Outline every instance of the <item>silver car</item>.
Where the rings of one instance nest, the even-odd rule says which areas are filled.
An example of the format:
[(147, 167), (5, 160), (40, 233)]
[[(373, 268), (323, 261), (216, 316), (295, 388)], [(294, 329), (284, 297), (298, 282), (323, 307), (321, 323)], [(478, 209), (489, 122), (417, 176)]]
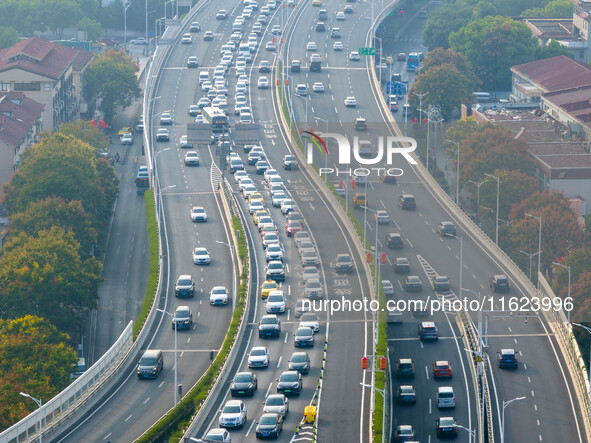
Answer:
[(319, 260), (318, 255), (315, 250), (304, 250), (300, 255), (303, 267), (304, 266), (316, 266), (319, 264)]
[(310, 279), (306, 282), (305, 289), (305, 298), (322, 298), (324, 295), (323, 287), (319, 279)]

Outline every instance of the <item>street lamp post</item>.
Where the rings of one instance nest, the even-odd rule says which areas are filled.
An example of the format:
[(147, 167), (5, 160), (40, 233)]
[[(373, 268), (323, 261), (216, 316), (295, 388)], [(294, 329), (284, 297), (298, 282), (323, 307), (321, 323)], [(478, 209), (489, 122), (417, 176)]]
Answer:
[(541, 268), (541, 242), (542, 236), (541, 238), (542, 226), (542, 218), (541, 216), (537, 216), (527, 213), (524, 215), (533, 218), (537, 220), (539, 224), (539, 229), (538, 250), (538, 273), (537, 284), (538, 290), (540, 285), (539, 279), (539, 276)]
[[(591, 333), (591, 328), (578, 323), (573, 322), (572, 325), (577, 326), (583, 329), (589, 333), (590, 335)], [(588, 404), (587, 409), (588, 407), (588, 415), (590, 419), (591, 417), (591, 389), (589, 392), (589, 397)], [(591, 382), (591, 340), (590, 343), (590, 361), (588, 365), (589, 375), (589, 379)]]
[(456, 182), (456, 203), (459, 207), (459, 181), (460, 161), (460, 144), (461, 143), (450, 140), (444, 140), (447, 142), (455, 144), (457, 148), (457, 161)]
[[(570, 302), (571, 292), (571, 265), (567, 266), (557, 262), (553, 262), (553, 265), (559, 266), (567, 270), (568, 274), (568, 299)], [(570, 315), (571, 311), (567, 309), (567, 319), (570, 324)], [(530, 262), (530, 266), (531, 268), (531, 264)]]
[(469, 432), (471, 440), (475, 441), (473, 442), (475, 443), (476, 441), (476, 430), (474, 429), (470, 429), (456, 423), (455, 426), (468, 432)]
[(39, 409), (39, 443), (42, 443), (42, 424), (43, 420), (42, 415), (42, 409), (41, 411), (42, 405), (42, 399), (38, 399), (26, 393), (22, 392), (18, 393), (24, 397), (29, 398), (35, 402), (38, 405)]
[(428, 92), (422, 93), (424, 94), (419, 94), (415, 92), (412, 93), (418, 97), (419, 97), (419, 108), (418, 108), (420, 113), (419, 124), (419, 126), (422, 126), (422, 100), (424, 96), (428, 95)]
[(127, 13), (127, 9), (132, 5), (129, 3), (127, 3), (124, 7), (124, 48), (126, 52), (127, 50), (127, 21), (126, 17)]
[[(385, 418), (386, 404), (385, 389), (381, 389), (377, 388), (374, 386), (366, 384), (361, 382), (360, 384), (364, 387), (374, 388), (373, 389), (373, 390), (379, 393), (383, 398), (383, 405), (382, 410), (383, 408), (382, 427), (382, 443), (386, 442), (385, 441)], [(375, 412), (375, 406), (372, 411), (373, 412)], [(374, 361), (374, 365), (375, 367), (375, 363)], [(375, 398), (375, 393), (374, 396)]]
[(485, 180), (481, 182), (477, 182), (470, 180), (468, 181), (471, 183), (477, 186), (477, 220), (480, 221), (480, 186), (489, 180), (487, 179), (485, 179)]
[(504, 443), (504, 439), (505, 421), (505, 408), (510, 404), (515, 401), (523, 400), (527, 397), (523, 396), (521, 397), (517, 397), (507, 401), (503, 401), (502, 415), (501, 424), (501, 443)]
[(498, 176), (493, 175), (485, 173), (485, 175), (496, 180), (497, 182), (497, 189), (496, 210), (496, 218), (495, 239), (495, 243), (498, 247), (498, 234), (499, 210), (499, 206), (500, 190), (499, 185), (500, 187), (500, 177)]
[(521, 250), (519, 251), (529, 257), (529, 278), (531, 282), (531, 272), (532, 258), (536, 256), (539, 252), (533, 253), (529, 253), (525, 251)]
[(236, 275), (235, 263), (234, 254), (234, 246), (231, 244), (216, 240), (216, 243), (224, 245), (228, 247), (229, 247), (230, 251), (233, 269), (233, 286), (232, 307), (233, 312), (235, 309), (236, 299), (237, 295), (236, 288), (237, 288)]
[(173, 319), (174, 329), (174, 405), (176, 408), (177, 402), (178, 377), (177, 374), (178, 370), (177, 353), (177, 333), (178, 327), (176, 323), (174, 314), (162, 309), (158, 308), (157, 307), (157, 311), (167, 315)]

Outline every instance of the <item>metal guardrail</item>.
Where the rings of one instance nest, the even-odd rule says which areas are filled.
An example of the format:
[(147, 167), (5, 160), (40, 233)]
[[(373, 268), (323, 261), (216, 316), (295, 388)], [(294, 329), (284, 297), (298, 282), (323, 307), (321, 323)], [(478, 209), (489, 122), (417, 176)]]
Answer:
[(90, 399), (119, 368), (126, 359), (132, 347), (133, 341), (133, 321), (130, 321), (119, 338), (101, 358), (65, 389), (41, 407), (30, 414), (11, 427), (0, 433), (0, 443), (18, 443), (35, 441), (39, 439), (39, 424), (42, 419), (43, 433), (50, 431), (72, 415), (80, 406)]

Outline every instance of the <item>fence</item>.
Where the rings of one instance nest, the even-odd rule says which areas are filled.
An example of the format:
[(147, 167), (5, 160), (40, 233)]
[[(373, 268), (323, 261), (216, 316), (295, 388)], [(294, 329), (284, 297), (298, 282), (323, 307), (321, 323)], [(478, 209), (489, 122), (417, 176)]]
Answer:
[(41, 419), (43, 432), (49, 431), (69, 417), (79, 406), (92, 397), (119, 368), (126, 358), (133, 345), (133, 321), (130, 321), (120, 337), (100, 359), (64, 390), (41, 407), (18, 422), (0, 434), (0, 443), (15, 443), (30, 442), (39, 439), (39, 431), (38, 427)]

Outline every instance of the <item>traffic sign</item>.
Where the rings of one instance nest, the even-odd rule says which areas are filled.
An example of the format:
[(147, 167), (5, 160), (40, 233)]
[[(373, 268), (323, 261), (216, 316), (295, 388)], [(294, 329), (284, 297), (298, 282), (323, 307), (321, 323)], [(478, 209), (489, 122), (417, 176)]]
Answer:
[(376, 48), (359, 48), (359, 55), (370, 56), (372, 56), (376, 54)]
[(475, 362), (482, 362), (483, 360), (481, 356), (479, 355), (477, 355), (475, 360), (477, 361)]

